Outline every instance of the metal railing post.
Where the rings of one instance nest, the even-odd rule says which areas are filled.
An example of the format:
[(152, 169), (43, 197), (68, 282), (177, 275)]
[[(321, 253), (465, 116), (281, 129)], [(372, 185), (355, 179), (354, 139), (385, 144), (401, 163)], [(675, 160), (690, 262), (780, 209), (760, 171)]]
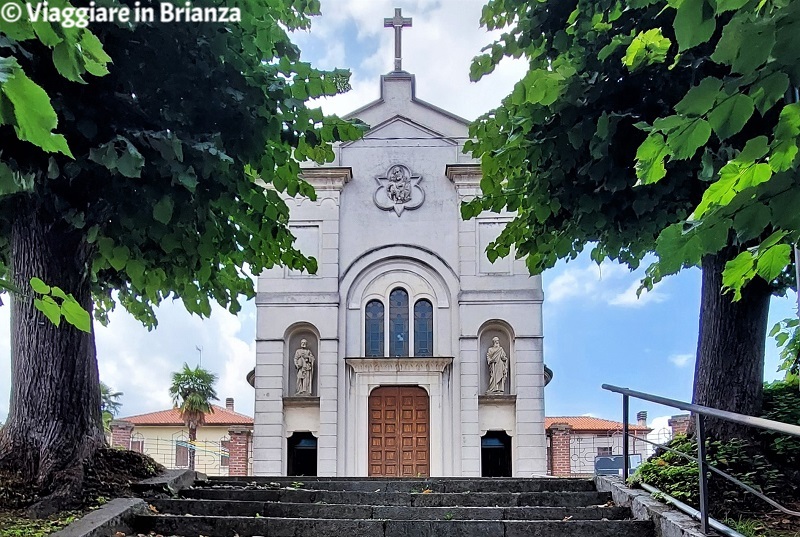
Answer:
[(700, 519), (701, 531), (705, 534), (709, 533), (708, 495), (707, 482), (706, 459), (704, 422), (703, 414), (695, 413), (696, 419), (696, 430), (698, 454), (699, 478), (699, 489)]
[(626, 482), (629, 476), (629, 444), (628, 440), (629, 436), (629, 395), (623, 395), (623, 447), (622, 451), (623, 455), (623, 482)]

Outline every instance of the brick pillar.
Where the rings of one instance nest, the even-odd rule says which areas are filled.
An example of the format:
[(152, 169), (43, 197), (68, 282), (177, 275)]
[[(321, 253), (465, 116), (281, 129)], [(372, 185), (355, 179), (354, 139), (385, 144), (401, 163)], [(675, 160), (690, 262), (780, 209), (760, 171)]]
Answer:
[(114, 420), (110, 423), (111, 435), (111, 447), (116, 447), (128, 450), (130, 449), (130, 442), (134, 427), (132, 423), (120, 420)]
[(686, 434), (691, 421), (691, 417), (688, 413), (683, 415), (676, 415), (669, 419), (668, 424), (671, 427), (673, 436), (680, 434)]
[(565, 476), (571, 474), (571, 459), (570, 446), (571, 426), (567, 424), (554, 423), (549, 429), (551, 436), (551, 448), (550, 452), (551, 464), (551, 474), (557, 476)]
[(229, 430), (230, 441), (229, 446), (229, 476), (247, 476), (249, 473), (249, 447), (252, 430), (248, 428), (240, 427), (231, 427)]

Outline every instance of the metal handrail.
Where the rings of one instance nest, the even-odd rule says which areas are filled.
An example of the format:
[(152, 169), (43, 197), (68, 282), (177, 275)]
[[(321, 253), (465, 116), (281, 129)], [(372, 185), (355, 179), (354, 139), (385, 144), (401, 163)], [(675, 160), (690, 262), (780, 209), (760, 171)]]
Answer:
[(750, 492), (785, 513), (794, 516), (800, 516), (800, 512), (787, 509), (744, 483), (707, 463), (705, 451), (705, 431), (704, 416), (709, 416), (745, 425), (800, 437), (800, 426), (793, 425), (766, 419), (736, 413), (676, 400), (606, 384), (602, 384), (602, 388), (623, 395), (623, 435), (626, 439), (623, 443), (623, 475), (626, 480), (629, 473), (629, 398), (631, 397), (693, 412), (695, 416), (698, 454), (697, 459), (664, 446), (659, 446), (698, 463), (699, 469), (700, 508), (699, 515), (701, 530), (705, 535), (709, 533), (708, 497), (706, 469), (712, 471)]

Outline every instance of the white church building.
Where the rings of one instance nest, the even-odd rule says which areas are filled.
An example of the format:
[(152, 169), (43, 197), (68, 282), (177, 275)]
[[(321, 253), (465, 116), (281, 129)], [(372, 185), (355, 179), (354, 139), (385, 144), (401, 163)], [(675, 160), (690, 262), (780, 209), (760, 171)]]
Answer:
[(250, 380), (256, 390), (252, 461), (255, 475), (386, 476), (418, 476), (545, 475), (547, 470), (544, 402), (545, 370), (542, 348), (542, 290), (540, 276), (530, 277), (523, 261), (506, 258), (490, 263), (484, 251), (512, 216), (488, 212), (465, 222), (460, 215), (460, 203), (479, 194), (480, 165), (461, 151), (468, 136), (468, 121), (415, 97), (415, 77), (401, 69), (399, 34), (410, 22), (397, 11), (386, 23), (396, 34), (395, 70), (380, 79), (380, 98), (348, 115), (371, 126), (362, 140), (337, 145), (335, 163), (304, 169), (303, 176), (317, 191), (316, 201), (301, 197), (285, 198), (291, 210), (290, 226), (301, 252), (318, 260), (319, 270), (313, 275), (277, 267), (259, 276), (257, 302), (256, 365)]

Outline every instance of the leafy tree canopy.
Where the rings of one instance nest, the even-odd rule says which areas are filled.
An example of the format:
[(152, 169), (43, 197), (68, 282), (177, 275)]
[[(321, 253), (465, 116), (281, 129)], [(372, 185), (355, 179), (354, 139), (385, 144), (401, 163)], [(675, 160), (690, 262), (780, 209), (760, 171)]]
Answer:
[(213, 411), (211, 402), (218, 399), (214, 386), (217, 376), (198, 365), (194, 368), (189, 367), (185, 362), (181, 371), (173, 372), (172, 381), (169, 391), (174, 403), (180, 410), (182, 416), (189, 428), (193, 429), (204, 424), (205, 415)]
[[(101, 23), (89, 29), (65, 28), (56, 23), (0, 22), (0, 126), (3, 151), (0, 157), (0, 277), (7, 287), (12, 223), (21, 211), (47, 213), (56, 231), (81, 235), (89, 253), (97, 315), (102, 321), (113, 306), (112, 290), (131, 313), (151, 327), (156, 323), (152, 307), (168, 297), (180, 298), (190, 312), (208, 316), (212, 299), (235, 313), (239, 308), (238, 296), (255, 294), (247, 270), (256, 273), (278, 262), (314, 272), (317, 263), (295, 251), (287, 228), (288, 211), (278, 192), (315, 196), (310, 186), (298, 178), (300, 160), (311, 159), (323, 162), (334, 157), (327, 142), (358, 137), (361, 129), (306, 106), (306, 100), (347, 90), (349, 74), (345, 71), (321, 71), (300, 60), (298, 48), (291, 43), (286, 31), (306, 27), (319, 8), (318, 1), (264, 3), (254, 0), (204, 2), (242, 9), (241, 24), (143, 24), (127, 27)], [(61, 297), (42, 296), (51, 320), (65, 314)], [(50, 5), (70, 5), (62, 0)]]
[(797, 174), (800, 107), (789, 88), (800, 85), (800, 3), (787, 0), (609, 0), (538, 1), (493, 0), (484, 8), (482, 21), (487, 28), (507, 30), (472, 63), (471, 77), (477, 79), (492, 71), (503, 57), (526, 57), (530, 70), (498, 108), (473, 123), (470, 133), (477, 139), (467, 146), (483, 162), (483, 197), (462, 206), (464, 217), (506, 208), (519, 214), (487, 252), (491, 258), (508, 254), (513, 244), (534, 273), (553, 266), (560, 258), (574, 258), (587, 244), (594, 243), (592, 259), (616, 258), (636, 268), (646, 252), (655, 251), (659, 261), (648, 268), (648, 287), (664, 276), (700, 263), (701, 257), (733, 247), (738, 256), (727, 262), (723, 282), (738, 298), (744, 285), (757, 275), (783, 289), (790, 273), (791, 245), (800, 236), (800, 191)]

